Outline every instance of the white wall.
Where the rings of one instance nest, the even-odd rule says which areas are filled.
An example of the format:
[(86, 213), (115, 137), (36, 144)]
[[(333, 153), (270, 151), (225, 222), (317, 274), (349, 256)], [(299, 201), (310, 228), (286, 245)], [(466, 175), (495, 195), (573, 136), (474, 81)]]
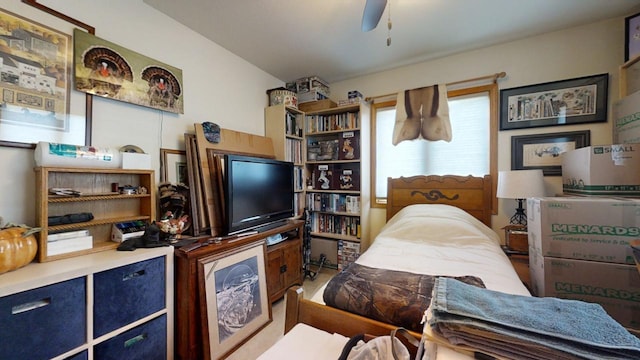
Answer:
[[(122, 145), (135, 144), (151, 155), (153, 169), (159, 170), (159, 148), (184, 149), (183, 133), (188, 132), (193, 133), (193, 124), (210, 121), (229, 129), (260, 135), (264, 135), (264, 107), (268, 105), (266, 89), (282, 86), (283, 82), (268, 74), (157, 11), (139, 0), (110, 0), (106, 2), (75, 0), (56, 1), (46, 0), (39, 2), (75, 19), (95, 27), (97, 36), (143, 55), (183, 70), (184, 114), (179, 115), (102, 98), (94, 97), (92, 146), (108, 146), (118, 150)], [(29, 149), (0, 147), (0, 215), (7, 221), (35, 225), (35, 210), (34, 151)], [(32, 20), (55, 27), (70, 25), (17, 0), (7, 0), (2, 3), (2, 8)]]
[[(609, 120), (611, 116), (613, 102), (619, 99), (619, 66), (624, 62), (624, 17), (609, 20), (490, 47), (425, 62), (331, 84), (331, 92), (334, 99), (344, 99), (349, 90), (358, 90), (366, 96), (384, 95), (406, 89), (479, 77), (504, 71), (508, 76), (498, 81), (501, 89), (605, 73), (609, 73)], [(610, 144), (612, 140), (611, 133), (611, 121), (603, 123), (547, 127), (534, 129), (501, 131), (498, 138), (498, 170), (509, 170), (511, 165), (511, 137), (517, 135), (572, 131), (591, 129), (591, 144)], [(502, 227), (509, 223), (509, 217), (515, 213), (516, 202), (512, 200), (499, 200), (499, 214), (493, 218), (493, 228), (503, 237)], [(375, 236), (385, 221), (385, 209), (374, 209), (371, 213), (371, 236)], [(562, 192), (561, 177), (544, 177), (549, 196)], [(380, 51), (393, 51), (393, 45), (388, 48), (382, 44)]]

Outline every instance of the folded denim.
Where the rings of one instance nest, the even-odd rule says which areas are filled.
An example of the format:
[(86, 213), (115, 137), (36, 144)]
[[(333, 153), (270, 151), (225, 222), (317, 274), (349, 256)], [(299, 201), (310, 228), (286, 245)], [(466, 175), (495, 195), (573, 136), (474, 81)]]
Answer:
[(500, 357), (534, 359), (555, 359), (580, 357), (590, 359), (621, 359), (640, 358), (640, 340), (631, 334), (607, 314), (601, 305), (574, 300), (551, 298), (540, 298), (508, 294), (467, 285), (452, 278), (438, 278), (435, 282), (429, 316), (429, 325), (434, 333), (446, 338), (453, 345), (465, 345), (491, 355)]

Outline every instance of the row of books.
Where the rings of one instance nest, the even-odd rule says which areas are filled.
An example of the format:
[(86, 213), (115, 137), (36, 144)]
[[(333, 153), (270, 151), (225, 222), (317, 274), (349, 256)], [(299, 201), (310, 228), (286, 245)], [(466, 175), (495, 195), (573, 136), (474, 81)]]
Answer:
[(47, 236), (47, 256), (52, 256), (72, 252), (89, 249), (93, 248), (93, 239), (88, 230), (84, 229), (83, 230), (69, 231), (68, 232), (52, 233)]
[(330, 193), (307, 193), (307, 206), (310, 211), (333, 212), (344, 212), (354, 214), (360, 214), (360, 196)]
[(360, 243), (344, 240), (339, 240), (338, 243), (337, 258), (338, 262), (337, 266), (338, 270), (342, 270), (355, 261), (359, 257), (360, 253)]
[(302, 141), (294, 139), (286, 139), (285, 146), (285, 161), (289, 161), (299, 165), (303, 162), (302, 157)]
[(354, 112), (349, 112), (337, 114), (325, 115), (306, 115), (307, 133), (314, 133), (318, 132), (342, 130), (357, 129), (360, 125), (360, 120), (359, 111)]
[(348, 216), (319, 213), (311, 213), (310, 219), (312, 232), (317, 232), (341, 235), (359, 237), (360, 233), (360, 218)]
[(301, 137), (303, 136), (303, 114), (298, 114), (288, 111), (286, 111), (285, 125), (286, 129), (286, 134)]

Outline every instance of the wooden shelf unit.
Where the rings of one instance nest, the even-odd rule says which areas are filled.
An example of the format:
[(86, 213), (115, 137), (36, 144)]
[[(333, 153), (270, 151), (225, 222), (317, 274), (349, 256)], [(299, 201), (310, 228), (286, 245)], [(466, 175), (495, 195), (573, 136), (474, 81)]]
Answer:
[[(114, 249), (120, 244), (111, 241), (112, 225), (120, 222), (137, 221), (150, 222), (156, 220), (156, 199), (155, 176), (153, 170), (107, 169), (54, 167), (36, 167), (35, 171), (36, 175), (36, 224), (42, 229), (38, 235), (38, 261), (44, 262)], [(93, 246), (89, 249), (69, 252), (51, 256), (47, 256), (47, 240), (50, 232), (79, 230), (87, 228), (93, 239)], [(92, 213), (94, 218), (85, 222), (48, 226), (49, 216), (59, 216), (85, 212)], [(148, 190), (145, 194), (128, 195), (111, 192), (113, 182), (125, 186), (143, 187)], [(64, 196), (49, 194), (49, 188), (70, 188), (81, 192), (81, 196)]]
[[(368, 229), (370, 180), (369, 143), (370, 139), (369, 108), (367, 104), (352, 104), (350, 105), (305, 113), (306, 172), (308, 178), (306, 192), (307, 205), (310, 209), (311, 227), (311, 255), (312, 261), (320, 256), (318, 248), (327, 250), (326, 240), (335, 242), (336, 255), (326, 257), (337, 260), (337, 264), (328, 265), (340, 269), (356, 258), (363, 249), (361, 243), (368, 244)], [(342, 203), (346, 197), (356, 196), (359, 200), (358, 209), (350, 212), (343, 209), (337, 209), (332, 206), (326, 208), (324, 203), (320, 207), (308, 203), (320, 197), (324, 201), (329, 197), (329, 203)], [(317, 182), (321, 168), (333, 172), (329, 189), (325, 189)], [(356, 149), (352, 158), (344, 155), (348, 153), (346, 139)], [(334, 146), (334, 150), (324, 154), (322, 146)], [(341, 179), (352, 175), (353, 187), (349, 189), (350, 183)], [(314, 246), (317, 241), (324, 242), (324, 245)], [(314, 151), (314, 156), (310, 156), (310, 150)], [(321, 148), (319, 153), (317, 148), (319, 143)], [(331, 222), (330, 227), (326, 222)]]
[(305, 146), (304, 137), (304, 113), (298, 109), (281, 104), (270, 106), (265, 109), (265, 135), (272, 139), (273, 146), (276, 159), (286, 161), (294, 162), (295, 190), (294, 199), (296, 206), (295, 210), (296, 218), (301, 218), (304, 213), (305, 180), (306, 176), (304, 172)]

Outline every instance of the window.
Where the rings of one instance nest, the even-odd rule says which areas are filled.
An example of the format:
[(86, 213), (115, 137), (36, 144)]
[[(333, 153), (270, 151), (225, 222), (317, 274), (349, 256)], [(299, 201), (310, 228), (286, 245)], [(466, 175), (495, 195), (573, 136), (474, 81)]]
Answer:
[(423, 175), (465, 175), (481, 176), (491, 173), (494, 186), (496, 182), (496, 153), (495, 149), (497, 122), (497, 85), (493, 85), (470, 88), (448, 92), (449, 113), (453, 136), (451, 142), (415, 140), (402, 142), (394, 146), (391, 139), (395, 122), (395, 101), (388, 101), (374, 104), (372, 108), (372, 190), (373, 206), (386, 204), (387, 178), (392, 177)]

